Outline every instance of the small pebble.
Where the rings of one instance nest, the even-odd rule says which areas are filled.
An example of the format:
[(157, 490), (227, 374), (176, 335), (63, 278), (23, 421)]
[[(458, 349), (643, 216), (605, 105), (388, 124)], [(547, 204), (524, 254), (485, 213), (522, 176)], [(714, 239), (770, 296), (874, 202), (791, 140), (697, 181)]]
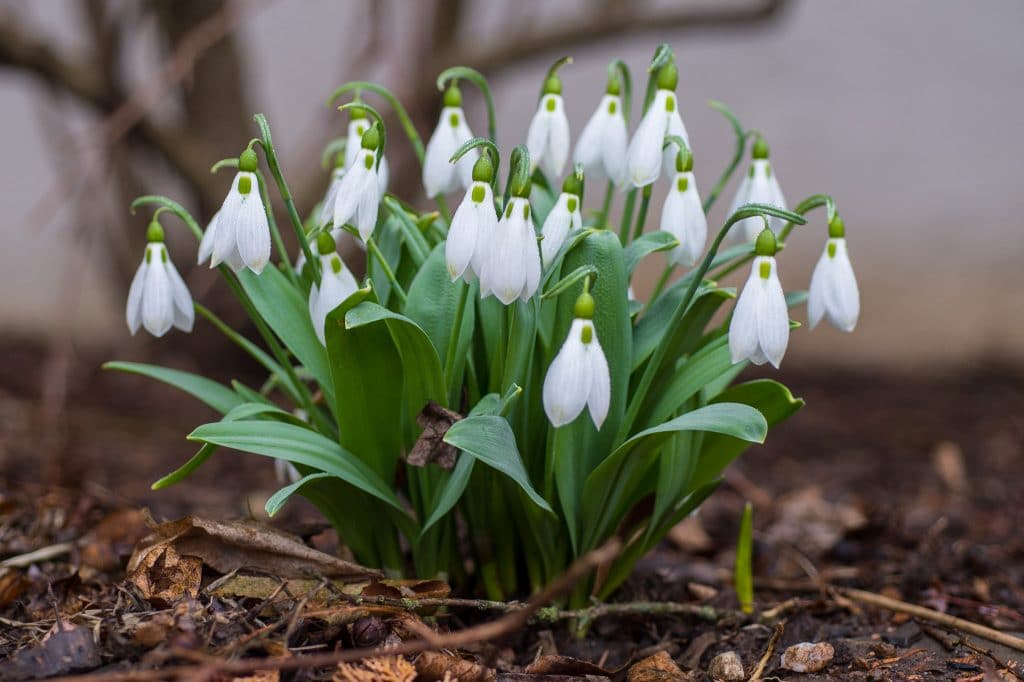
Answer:
[(741, 660), (737, 653), (733, 651), (727, 651), (715, 656), (710, 663), (708, 670), (709, 676), (716, 682), (740, 682), (746, 679), (743, 665)]
[(813, 643), (805, 642), (788, 647), (783, 654), (781, 660), (781, 665), (785, 669), (801, 673), (823, 671), (831, 662), (835, 654), (833, 646), (827, 642)]

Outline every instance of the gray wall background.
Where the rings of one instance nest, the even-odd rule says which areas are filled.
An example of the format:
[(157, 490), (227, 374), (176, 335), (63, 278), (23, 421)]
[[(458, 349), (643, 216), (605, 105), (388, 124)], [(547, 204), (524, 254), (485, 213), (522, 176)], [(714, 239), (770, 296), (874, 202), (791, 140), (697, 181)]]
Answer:
[[(795, 4), (777, 25), (763, 30), (724, 30), (680, 36), (654, 33), (598, 43), (574, 53), (575, 63), (562, 71), (574, 140), (602, 92), (607, 61), (618, 55), (628, 61), (639, 79), (656, 42), (672, 43), (680, 66), (679, 100), (696, 154), (698, 181), (706, 192), (730, 156), (733, 142), (728, 124), (705, 103), (714, 98), (728, 103), (746, 125), (761, 130), (772, 145), (774, 167), (791, 202), (821, 191), (835, 196), (848, 228), (850, 250), (862, 289), (862, 319), (856, 333), (847, 336), (828, 328), (794, 334), (788, 361), (931, 369), (992, 359), (1024, 360), (1024, 286), (1020, 273), (1024, 167), (1019, 143), (1024, 94), (1023, 2), (1002, 0), (967, 3), (954, 0), (804, 0)], [(122, 312), (126, 292), (110, 290), (103, 278), (104, 254), (93, 246), (76, 255), (61, 244), (70, 221), (59, 194), (41, 205), (57, 215), (43, 227), (37, 221), (40, 195), (57, 180), (37, 118), (42, 114), (35, 82), (0, 70), (0, 150), (0, 196), (5, 210), (0, 240), (0, 322), (5, 333), (46, 334), (57, 325), (74, 325), (76, 344), (91, 345), (129, 344)], [(281, 0), (242, 27), (252, 64), (255, 98), (274, 126), (275, 140), (290, 164), (319, 162), (288, 157), (332, 88), (342, 81), (365, 75), (337, 73), (337, 44), (346, 27), (345, 2)], [(494, 80), (503, 148), (523, 141), (547, 57)], [(818, 213), (781, 258), (782, 281), (788, 288), (805, 287), (825, 236), (823, 214)], [(32, 4), (33, 17), (72, 49), (75, 41), (71, 4), (50, 0)], [(63, 319), (61, 297), (69, 286), (81, 294), (72, 319)], [(546, 12), (574, 12), (587, 3), (547, 4)], [(736, 182), (713, 213), (712, 224), (720, 224)], [(153, 57), (140, 48), (139, 73), (155, 68)], [(83, 115), (68, 112), (71, 127), (81, 129), (91, 122)], [(481, 38), (501, 28), (499, 18), (479, 27)], [(660, 260), (645, 272), (641, 292), (661, 267)], [(483, 130), (483, 113), (471, 106), (470, 118)], [(600, 203), (599, 192), (591, 188), (588, 206)], [(410, 19), (395, 30), (399, 33), (416, 29)], [(659, 201), (648, 224), (656, 223)]]

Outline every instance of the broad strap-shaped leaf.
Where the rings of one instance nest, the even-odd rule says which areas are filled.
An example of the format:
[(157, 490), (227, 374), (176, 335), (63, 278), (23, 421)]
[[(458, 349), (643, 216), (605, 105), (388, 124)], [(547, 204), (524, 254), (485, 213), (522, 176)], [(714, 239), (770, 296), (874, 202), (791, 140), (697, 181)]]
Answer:
[(237, 421), (233, 422), (218, 422), (202, 425), (189, 434), (188, 439), (280, 459), (299, 464), (333, 475), (400, 511), (404, 511), (391, 487), (353, 454), (333, 441), (310, 429), (283, 423), (268, 421)]
[[(673, 331), (668, 328), (673, 313), (686, 292), (675, 288), (658, 297), (637, 323), (633, 335), (632, 371), (639, 370), (661, 342), (680, 344), (680, 338), (665, 339), (667, 334), (686, 335), (698, 338), (704, 331), (707, 322), (721, 304), (735, 296), (734, 290), (720, 288), (709, 282), (705, 282), (698, 289), (678, 329)], [(669, 352), (667, 358), (678, 357)]]
[(232, 390), (216, 382), (195, 374), (154, 365), (130, 362), (113, 361), (105, 363), (102, 368), (116, 370), (145, 376), (167, 384), (191, 395), (220, 413), (224, 414), (245, 401)]
[[(803, 406), (804, 400), (794, 397), (787, 387), (773, 380), (761, 379), (730, 387), (717, 396), (714, 402), (705, 409), (725, 404), (743, 404), (757, 409), (766, 421), (767, 426), (772, 426), (788, 418)], [(749, 446), (748, 440), (729, 433), (719, 432), (706, 436), (691, 485), (701, 486), (719, 478), (724, 468)]]
[(685, 402), (697, 394), (707, 385), (721, 376), (729, 373), (733, 366), (728, 346), (728, 335), (723, 333), (717, 336), (680, 364), (666, 383), (657, 398), (647, 422), (651, 424), (660, 424), (667, 420), (683, 406)]
[(625, 266), (627, 274), (631, 276), (644, 258), (652, 253), (670, 250), (679, 244), (678, 238), (671, 234), (660, 230), (643, 234), (642, 236), (628, 244), (624, 249)]
[(502, 417), (494, 415), (478, 415), (469, 417), (453, 424), (446, 433), (444, 441), (463, 451), (463, 456), (469, 455), (509, 477), (520, 486), (533, 502), (546, 511), (552, 512), (550, 505), (534, 489), (529, 479), (516, 444), (515, 437), (507, 421)]
[(316, 335), (309, 313), (308, 302), (284, 275), (274, 267), (268, 267), (258, 276), (247, 269), (238, 273), (239, 280), (256, 309), (273, 331), (316, 380), (330, 405), (334, 405), (334, 393), (326, 352)]

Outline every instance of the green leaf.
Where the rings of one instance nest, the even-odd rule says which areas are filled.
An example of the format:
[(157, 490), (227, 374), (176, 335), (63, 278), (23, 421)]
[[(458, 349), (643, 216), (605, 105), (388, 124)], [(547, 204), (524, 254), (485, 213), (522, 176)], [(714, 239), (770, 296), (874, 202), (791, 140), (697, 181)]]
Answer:
[(142, 375), (163, 382), (191, 395), (220, 413), (225, 414), (244, 401), (232, 390), (218, 383), (201, 376), (178, 370), (153, 365), (130, 362), (113, 361), (104, 364), (102, 368)]
[(151, 490), (158, 490), (169, 487), (178, 483), (183, 480), (197, 469), (208, 460), (217, 449), (215, 445), (207, 444), (203, 444), (197, 452), (183, 465), (174, 471), (162, 477), (151, 485)]
[(313, 376), (323, 391), (329, 405), (334, 405), (335, 398), (326, 352), (316, 336), (308, 310), (308, 302), (283, 274), (275, 268), (267, 267), (259, 276), (247, 269), (238, 273), (239, 280), (259, 313), (284, 344)]
[(432, 510), (421, 531), (421, 537), (450, 511), (457, 503), (465, 491), (474, 467), (475, 459), (470, 456), (461, 456), (458, 460), (448, 479), (440, 489), (432, 506)]
[(684, 361), (676, 370), (659, 395), (647, 422), (655, 424), (661, 423), (670, 418), (688, 400), (699, 393), (703, 387), (729, 372), (733, 365), (728, 346), (728, 335), (721, 334)]
[[(686, 334), (690, 339), (702, 335), (707, 322), (721, 304), (735, 296), (732, 290), (719, 288), (712, 284), (706, 282), (699, 287), (682, 321), (676, 330), (668, 330), (672, 315), (684, 296), (685, 290), (674, 286), (657, 298), (636, 325), (633, 335), (632, 371), (637, 371), (652, 354), (667, 334)], [(675, 359), (681, 349), (677, 347), (675, 351), (666, 353), (666, 358)], [(680, 339), (674, 339), (678, 347)]]
[(534, 489), (529, 479), (516, 444), (515, 437), (510, 426), (504, 418), (493, 415), (479, 415), (467, 417), (451, 426), (443, 440), (509, 477), (518, 484), (535, 504), (545, 510), (551, 512), (551, 507)]
[(271, 496), (265, 504), (265, 510), (268, 515), (272, 517), (276, 514), (289, 498), (307, 484), (313, 481), (329, 478), (335, 478), (332, 474), (321, 472), (308, 474), (291, 484), (280, 489)]
[[(374, 235), (374, 241), (393, 273), (399, 271), (402, 254), (403, 235), (394, 216), (390, 216), (380, 224)], [(382, 305), (387, 305), (391, 292), (392, 286), (377, 258), (369, 258), (367, 264), (367, 275), (373, 282), (375, 291)]]
[(400, 511), (404, 511), (399, 500), (389, 485), (364, 463), (343, 447), (310, 429), (283, 423), (268, 421), (242, 421), (238, 422), (216, 422), (202, 425), (189, 434), (188, 439), (289, 461), (296, 464), (301, 464), (337, 477)]
[(626, 246), (624, 250), (625, 263), (627, 274), (631, 276), (643, 258), (652, 253), (669, 250), (679, 245), (678, 239), (670, 233), (662, 231), (647, 232)]
[(736, 550), (734, 577), (734, 584), (741, 610), (745, 613), (749, 614), (753, 612), (753, 602), (754, 594), (752, 568), (753, 538), (752, 518), (753, 510), (751, 502), (747, 502), (744, 507)]
[[(757, 409), (762, 415), (769, 427), (779, 423), (793, 414), (803, 406), (804, 401), (794, 397), (787, 387), (772, 380), (763, 379), (740, 384), (724, 390), (709, 407), (724, 404), (745, 404)], [(717, 479), (728, 464), (750, 445), (745, 439), (732, 437), (736, 434), (717, 433), (709, 435), (705, 440), (691, 484), (695, 486), (703, 485)]]
[(592, 265), (582, 265), (560, 279), (560, 280), (542, 293), (541, 298), (546, 300), (557, 296), (580, 282), (585, 278), (592, 275), (597, 274), (597, 269)]
[(405, 245), (409, 252), (414, 265), (418, 268), (425, 262), (430, 252), (430, 247), (425, 238), (411, 217), (393, 197), (386, 196), (383, 203), (388, 209), (393, 217), (397, 219), (397, 224), (402, 233)]

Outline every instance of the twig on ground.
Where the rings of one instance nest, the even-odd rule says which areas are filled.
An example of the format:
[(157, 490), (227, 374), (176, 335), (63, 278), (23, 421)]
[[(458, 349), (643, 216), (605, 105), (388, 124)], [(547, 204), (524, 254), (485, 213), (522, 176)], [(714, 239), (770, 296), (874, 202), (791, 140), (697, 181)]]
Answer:
[(786, 622), (781, 620), (776, 626), (766, 646), (765, 651), (751, 675), (748, 682), (755, 682), (759, 680), (765, 669), (775, 650), (776, 645), (784, 630)]
[(50, 560), (68, 553), (74, 548), (74, 543), (70, 542), (62, 542), (35, 550), (30, 552), (10, 557), (0, 562), (0, 567), (25, 567), (38, 562)]
[(892, 611), (900, 612), (989, 640), (1020, 651), (1024, 651), (1024, 639), (974, 622), (871, 592), (852, 588), (834, 588), (836, 592), (850, 599)]

